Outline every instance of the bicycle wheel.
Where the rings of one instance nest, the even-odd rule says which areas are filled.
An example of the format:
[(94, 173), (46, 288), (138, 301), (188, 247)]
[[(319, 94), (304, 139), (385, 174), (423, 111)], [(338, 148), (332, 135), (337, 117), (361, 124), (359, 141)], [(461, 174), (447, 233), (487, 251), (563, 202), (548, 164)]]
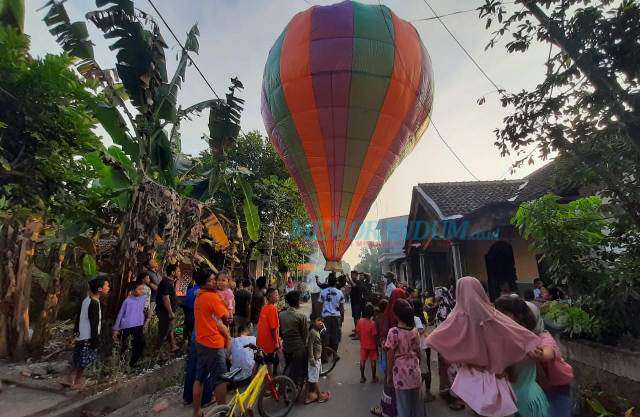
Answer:
[(230, 417), (231, 408), (227, 405), (225, 404), (221, 404), (223, 405), (217, 405), (203, 411), (203, 413), (204, 417)]
[(329, 374), (335, 367), (338, 360), (338, 356), (336, 352), (331, 348), (327, 346), (323, 346), (322, 350), (321, 361), (321, 365), (320, 376), (325, 376)]
[[(272, 385), (267, 382), (264, 383), (258, 401), (258, 411), (262, 417), (285, 417), (290, 411), (295, 403), (298, 393), (298, 389), (295, 383), (287, 376), (281, 375), (273, 378)], [(272, 386), (277, 395), (272, 392)]]

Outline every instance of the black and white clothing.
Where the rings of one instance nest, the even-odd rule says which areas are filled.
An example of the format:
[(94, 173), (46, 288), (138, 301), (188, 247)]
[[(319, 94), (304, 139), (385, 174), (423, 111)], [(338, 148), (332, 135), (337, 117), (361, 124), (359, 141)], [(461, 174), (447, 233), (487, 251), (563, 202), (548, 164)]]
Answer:
[(72, 358), (72, 366), (77, 369), (83, 369), (89, 366), (96, 360), (101, 326), (101, 309), (99, 301), (88, 296), (82, 302), (80, 311), (76, 319), (75, 330), (77, 335)]

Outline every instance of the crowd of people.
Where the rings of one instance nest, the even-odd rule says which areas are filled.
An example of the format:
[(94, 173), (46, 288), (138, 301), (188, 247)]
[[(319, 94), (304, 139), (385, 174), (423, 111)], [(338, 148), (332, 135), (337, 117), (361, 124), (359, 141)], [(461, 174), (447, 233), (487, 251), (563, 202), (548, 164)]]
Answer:
[[(574, 371), (563, 359), (554, 338), (545, 330), (538, 306), (547, 296), (541, 282), (536, 281), (533, 290), (525, 292), (525, 299), (505, 288), (493, 304), (479, 280), (471, 277), (457, 279), (454, 291), (443, 287), (435, 288), (433, 293), (424, 293), (396, 282), (393, 272), (385, 274), (384, 283), (377, 292), (369, 274), (354, 271), (348, 276), (331, 273), (325, 283), (317, 282), (321, 290), (310, 316), (299, 309), (303, 293), (288, 282), (284, 289), (286, 306), (280, 303), (280, 290), (268, 285), (266, 278), (234, 280), (227, 272), (214, 273), (210, 268), (195, 268), (192, 281), (180, 305), (184, 312), (183, 336), (187, 344), (186, 373), (183, 394), (184, 404), (192, 404), (195, 417), (201, 415), (203, 405), (215, 400), (219, 404), (226, 402), (227, 384), (221, 376), (231, 368), (241, 370), (233, 377), (239, 386), (248, 385), (255, 370), (254, 346), (261, 350), (272, 375), (284, 371), (305, 393), (304, 404), (323, 403), (331, 399), (331, 393), (322, 391), (319, 386), (323, 345), (339, 352), (348, 295), (353, 321), (351, 338), (360, 344), (360, 383), (383, 381), (380, 403), (369, 410), (372, 414), (383, 417), (424, 417), (425, 403), (436, 399), (431, 393), (432, 353), (437, 355), (439, 394), (453, 410), (469, 409), (480, 416), (503, 417), (517, 413), (522, 417), (567, 417), (571, 415), (571, 386)], [(178, 307), (175, 285), (182, 274), (178, 265), (170, 264), (160, 274), (156, 262), (150, 259), (136, 280), (129, 284), (128, 295), (121, 305), (112, 329), (114, 340), (120, 343), (122, 354), (129, 353), (129, 366), (137, 367), (145, 349), (145, 330), (152, 317), (156, 317), (158, 332), (156, 345), (173, 353), (181, 350), (174, 331)], [(89, 282), (89, 292), (81, 304), (77, 320), (71, 372), (64, 384), (75, 387), (83, 385), (83, 370), (96, 360), (103, 318), (99, 300), (109, 294), (109, 281), (98, 278)]]

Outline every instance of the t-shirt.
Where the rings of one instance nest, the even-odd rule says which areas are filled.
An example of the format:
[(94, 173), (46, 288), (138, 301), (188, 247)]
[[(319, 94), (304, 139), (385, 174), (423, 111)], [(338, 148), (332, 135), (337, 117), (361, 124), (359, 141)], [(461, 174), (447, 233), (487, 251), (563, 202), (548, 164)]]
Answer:
[(421, 384), (421, 372), (419, 358), (418, 354), (419, 350), (419, 342), (417, 332), (415, 329), (408, 330), (394, 327), (389, 330), (384, 348), (392, 352), (394, 358), (393, 375), (393, 382), (396, 390), (404, 390), (420, 388)]
[(320, 333), (314, 328), (310, 330), (308, 341), (308, 348), (309, 366), (316, 366), (316, 361), (321, 359), (322, 349), (322, 345)]
[(230, 288), (227, 288), (223, 290), (218, 290), (218, 293), (225, 303), (226, 307), (233, 316), (235, 309), (235, 298), (233, 292)]
[(255, 363), (254, 354), (252, 349), (243, 347), (249, 344), (256, 344), (256, 336), (240, 336), (232, 339), (231, 350), (231, 369), (234, 370), (239, 368), (243, 370), (234, 377), (234, 381), (241, 381), (251, 377)]
[(333, 287), (322, 289), (319, 299), (323, 305), (322, 310), (322, 317), (335, 316), (341, 316), (340, 307), (345, 301), (342, 291), (338, 289)]
[(276, 342), (273, 338), (272, 332), (279, 327), (279, 318), (277, 309), (274, 304), (266, 304), (261, 310), (258, 322), (257, 331), (257, 346), (261, 348), (266, 353), (273, 353), (276, 349)]
[(394, 283), (389, 283), (386, 287), (384, 295), (388, 298), (391, 297), (391, 293), (396, 289), (396, 287)]
[(166, 310), (163, 301), (163, 296), (168, 295), (169, 297), (171, 306), (173, 311), (175, 311), (176, 305), (176, 294), (175, 289), (174, 282), (168, 278), (163, 278), (158, 287), (156, 298), (156, 311), (162, 310)]
[(540, 341), (542, 346), (551, 347), (554, 351), (555, 355), (555, 359), (549, 362), (539, 364), (539, 367), (542, 372), (537, 373), (539, 385), (544, 389), (548, 389), (552, 387), (562, 386), (571, 384), (574, 378), (573, 368), (562, 358), (561, 353), (556, 341), (550, 333), (545, 331), (540, 334)]
[[(162, 280), (161, 276), (156, 273), (155, 271), (149, 270), (145, 270), (144, 272), (149, 276), (151, 283), (156, 284), (154, 285), (158, 286)], [(155, 290), (151, 289), (151, 299), (155, 302), (157, 295), (157, 290)]]
[(235, 315), (244, 318), (248, 318), (249, 309), (252, 297), (250, 292), (245, 289), (237, 289), (235, 296)]
[(280, 313), (280, 335), (283, 340), (283, 346), (285, 353), (291, 353), (299, 351), (306, 347), (308, 333), (309, 323), (307, 316), (296, 309), (291, 307)]
[(359, 281), (354, 283), (354, 285), (351, 289), (350, 295), (351, 305), (353, 306), (357, 306), (362, 305), (363, 299), (363, 291), (364, 289), (362, 285), (361, 281)]
[(228, 311), (223, 301), (216, 292), (202, 289), (197, 293), (194, 305), (195, 330), (196, 338), (196, 342), (206, 347), (214, 349), (225, 348), (225, 338), (221, 333), (218, 327), (217, 320), (221, 319), (228, 316)]
[(376, 325), (374, 321), (370, 319), (363, 318), (358, 321), (356, 327), (356, 332), (359, 338), (360, 342), (360, 348), (368, 350), (376, 350), (377, 348), (376, 338), (377, 332)]

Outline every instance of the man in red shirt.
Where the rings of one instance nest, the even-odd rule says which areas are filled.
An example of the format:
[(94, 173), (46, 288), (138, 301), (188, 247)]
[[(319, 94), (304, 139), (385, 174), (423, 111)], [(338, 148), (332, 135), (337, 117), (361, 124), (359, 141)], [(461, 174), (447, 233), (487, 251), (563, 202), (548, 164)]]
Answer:
[(268, 288), (266, 295), (267, 303), (262, 307), (258, 321), (257, 332), (257, 346), (261, 348), (265, 354), (265, 362), (271, 364), (272, 374), (277, 373), (279, 360), (277, 352), (281, 349), (282, 345), (279, 333), (279, 316), (276, 304), (279, 300), (279, 293), (277, 289), (273, 288)]
[(218, 404), (226, 404), (226, 397), (227, 385), (221, 380), (221, 375), (228, 371), (226, 362), (225, 347), (228, 343), (229, 332), (225, 323), (229, 318), (229, 313), (224, 302), (217, 293), (219, 276), (211, 272), (197, 294), (194, 305), (195, 328), (196, 338), (195, 342), (196, 356), (196, 376), (193, 388), (193, 397), (194, 417), (202, 416), (201, 407), (201, 402), (203, 391), (203, 384), (209, 377), (214, 388), (214, 396)]

